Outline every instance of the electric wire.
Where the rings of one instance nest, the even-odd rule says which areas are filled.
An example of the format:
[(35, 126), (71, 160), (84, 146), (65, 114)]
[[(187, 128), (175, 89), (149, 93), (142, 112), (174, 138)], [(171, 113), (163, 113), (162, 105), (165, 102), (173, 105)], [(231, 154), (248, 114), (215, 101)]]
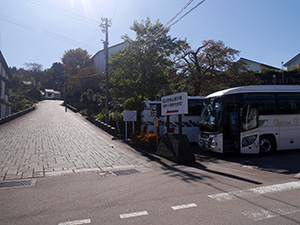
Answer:
[[(49, 2), (45, 1), (33, 0), (27, 0), (28, 2), (39, 6), (50, 10), (55, 11), (61, 14), (74, 19), (78, 20), (82, 22), (88, 23), (88, 24), (97, 26), (101, 23), (99, 21), (93, 20), (76, 13), (70, 11), (60, 7), (54, 5)], [(86, 45), (92, 45), (97, 38), (100, 38), (100, 31), (97, 29), (89, 38), (87, 42), (86, 41)]]
[(150, 40), (156, 36), (160, 34), (161, 31), (165, 30), (166, 26), (167, 28), (169, 24), (170, 23), (184, 11), (194, 0), (188, 0), (190, 1), (186, 3), (174, 16), (157, 31)]
[[(180, 17), (174, 22), (169, 25), (165, 26), (165, 24), (160, 31), (157, 32), (153, 37), (148, 40), (148, 42), (151, 42), (157, 38), (155, 37), (158, 37), (162, 35), (164, 31), (165, 31), (171, 28), (171, 26), (175, 25), (178, 22), (186, 16), (200, 5), (206, 1), (207, 0), (203, 0), (200, 2), (187, 12), (183, 15)], [(176, 18), (178, 16), (177, 14)]]
[(6, 21), (7, 22), (25, 29), (39, 33), (47, 36), (53, 39), (55, 39), (62, 42), (67, 43), (74, 46), (83, 46), (88, 48), (99, 49), (97, 48), (80, 42), (57, 34), (49, 31), (34, 27), (21, 21), (15, 19), (7, 16), (0, 13), (0, 20)]
[(202, 0), (187, 12), (177, 19), (175, 22), (171, 23), (171, 22), (179, 16), (194, 0), (189, 0), (171, 19), (165, 24), (152, 36), (142, 44), (139, 46), (134, 50), (128, 54), (123, 56), (120, 60), (121, 63), (126, 57), (128, 57), (133, 54), (137, 53), (138, 49), (140, 49), (144, 47), (159, 37), (164, 33), (164, 31), (169, 29), (174, 25), (177, 23), (194, 10), (199, 6), (205, 2), (207, 0)]
[(83, 16), (79, 14), (75, 13), (60, 7), (54, 5), (49, 2), (45, 1), (31, 0), (25, 0), (28, 1), (30, 3), (34, 4), (47, 9), (55, 11), (66, 16), (80, 21), (83, 22), (87, 23), (91, 25), (97, 26), (101, 23), (100, 22)]
[(118, 7), (119, 1), (120, 0), (118, 0), (116, 4), (112, 18), (113, 21)]
[(86, 43), (88, 44), (86, 45), (93, 45), (93, 44), (97, 39), (101, 39), (100, 38), (101, 31), (98, 27), (89, 38)]

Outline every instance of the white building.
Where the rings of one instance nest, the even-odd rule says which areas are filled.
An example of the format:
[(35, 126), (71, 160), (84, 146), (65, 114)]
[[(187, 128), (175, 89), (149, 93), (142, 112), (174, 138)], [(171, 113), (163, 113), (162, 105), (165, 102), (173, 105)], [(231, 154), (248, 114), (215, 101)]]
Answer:
[(52, 89), (45, 89), (45, 99), (60, 99), (61, 95), (60, 91), (56, 91)]
[(0, 52), (0, 118), (7, 117), (5, 116), (11, 115), (11, 105), (8, 101), (8, 80), (11, 79), (11, 75), (9, 69), (5, 60), (3, 56), (1, 50)]
[(254, 72), (259, 72), (264, 69), (272, 71), (278, 71), (281, 69), (271, 66), (261, 63), (253, 61), (248, 59), (242, 58), (240, 58), (239, 61), (241, 61), (245, 63), (246, 65), (247, 70), (252, 70)]
[[(105, 53), (104, 49), (99, 51), (92, 57), (93, 63), (93, 65), (101, 71), (99, 72), (105, 72), (105, 62), (106, 60)], [(108, 50), (109, 55), (108, 59), (110, 59), (112, 54), (120, 50), (123, 50), (128, 44), (124, 42), (123, 42), (116, 45), (109, 47)]]
[(300, 53), (294, 57), (284, 64), (283, 66), (287, 67), (287, 70), (290, 70), (297, 67), (299, 64), (300, 66)]

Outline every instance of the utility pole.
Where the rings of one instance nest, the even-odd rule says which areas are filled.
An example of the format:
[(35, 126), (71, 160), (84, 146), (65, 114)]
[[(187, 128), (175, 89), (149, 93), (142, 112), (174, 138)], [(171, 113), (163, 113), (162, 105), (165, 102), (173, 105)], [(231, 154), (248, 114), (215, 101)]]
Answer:
[(66, 68), (65, 83), (65, 112), (67, 112), (67, 96), (68, 90), (67, 85), (68, 87), (68, 81), (67, 83), (68, 79), (68, 75), (67, 77), (68, 72), (67, 68), (67, 64), (66, 63)]
[(105, 33), (105, 41), (103, 41), (104, 46), (105, 58), (105, 100), (106, 118), (106, 124), (109, 124), (109, 117), (108, 100), (108, 59), (109, 55), (108, 48), (108, 27), (112, 26), (111, 25), (111, 20), (107, 18), (101, 18), (102, 22), (100, 26), (102, 28), (102, 32)]

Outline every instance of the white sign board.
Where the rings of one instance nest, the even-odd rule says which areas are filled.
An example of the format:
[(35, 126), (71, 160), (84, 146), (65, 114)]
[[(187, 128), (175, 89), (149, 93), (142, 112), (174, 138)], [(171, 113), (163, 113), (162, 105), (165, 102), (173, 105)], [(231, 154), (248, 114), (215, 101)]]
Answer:
[(123, 121), (137, 121), (137, 111), (133, 110), (125, 110), (123, 113)]
[(182, 93), (175, 94), (162, 97), (161, 100), (161, 112), (162, 116), (175, 115), (184, 114), (188, 114), (188, 100), (187, 98), (188, 96), (186, 92), (182, 92)]

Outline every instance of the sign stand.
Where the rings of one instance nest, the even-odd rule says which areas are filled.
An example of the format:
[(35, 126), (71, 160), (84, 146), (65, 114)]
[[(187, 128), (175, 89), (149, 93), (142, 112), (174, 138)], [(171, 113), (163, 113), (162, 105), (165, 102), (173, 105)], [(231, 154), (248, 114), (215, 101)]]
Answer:
[[(188, 114), (188, 105), (187, 94), (188, 93), (184, 92), (176, 94), (162, 97), (161, 100), (161, 104), (162, 116), (167, 116), (167, 133), (163, 135), (158, 147), (157, 154), (170, 159), (176, 162), (181, 163), (195, 163), (195, 158), (187, 137), (185, 134), (182, 134), (182, 114)], [(170, 133), (170, 115), (178, 115), (178, 124), (179, 122), (178, 134)]]
[(135, 110), (125, 110), (123, 113), (123, 121), (125, 121), (125, 139), (126, 143), (128, 141), (127, 136), (127, 121), (132, 121), (133, 123), (133, 133), (134, 131), (134, 122), (137, 121), (137, 111)]
[(157, 117), (155, 117), (153, 123), (154, 121), (154, 125), (156, 128), (156, 135), (157, 133), (156, 138), (156, 147), (158, 151), (159, 142), (158, 141), (159, 137), (158, 139), (159, 133), (159, 118)]
[(182, 134), (182, 114), (181, 114), (179, 115), (178, 116), (179, 128), (179, 132), (177, 133)]
[(167, 133), (170, 133), (170, 116), (167, 116), (167, 120), (166, 124), (167, 128)]
[(125, 142), (127, 142), (128, 141), (127, 136), (127, 121), (125, 121)]

